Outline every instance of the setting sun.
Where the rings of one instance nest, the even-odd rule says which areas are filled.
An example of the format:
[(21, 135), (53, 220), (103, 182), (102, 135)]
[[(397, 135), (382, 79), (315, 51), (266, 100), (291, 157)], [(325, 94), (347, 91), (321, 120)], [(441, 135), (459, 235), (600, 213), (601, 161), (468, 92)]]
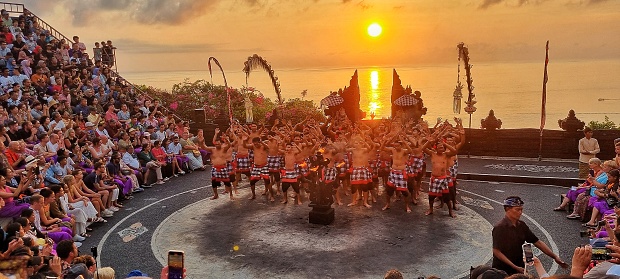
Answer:
[(376, 37), (380, 35), (382, 32), (382, 28), (379, 24), (375, 23), (369, 25), (367, 31), (369, 36), (370, 35), (372, 37)]

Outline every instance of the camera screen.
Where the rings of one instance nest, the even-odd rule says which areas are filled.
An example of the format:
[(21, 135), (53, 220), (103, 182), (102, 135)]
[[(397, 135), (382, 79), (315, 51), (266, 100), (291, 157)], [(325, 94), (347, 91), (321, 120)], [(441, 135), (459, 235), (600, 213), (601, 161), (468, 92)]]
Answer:
[(168, 274), (169, 274), (168, 278), (175, 279), (181, 279), (183, 275), (183, 266), (184, 256), (183, 252), (174, 252), (172, 251), (168, 253)]
[(612, 258), (609, 255), (610, 251), (606, 248), (602, 247), (593, 247), (592, 250), (592, 260), (607, 260)]

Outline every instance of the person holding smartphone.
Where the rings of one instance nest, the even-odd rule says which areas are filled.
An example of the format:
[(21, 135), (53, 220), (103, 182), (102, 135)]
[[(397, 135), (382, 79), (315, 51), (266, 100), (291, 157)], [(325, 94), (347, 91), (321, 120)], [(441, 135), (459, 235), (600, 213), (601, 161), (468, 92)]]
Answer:
[(494, 226), (492, 234), (493, 238), (493, 260), (492, 267), (505, 271), (509, 274), (524, 273), (525, 266), (522, 246), (524, 242), (531, 243), (552, 259), (563, 268), (570, 266), (566, 263), (557, 255), (543, 242), (539, 240), (524, 222), (520, 220), (523, 210), (524, 203), (520, 197), (516, 196), (510, 196), (504, 200), (505, 217)]

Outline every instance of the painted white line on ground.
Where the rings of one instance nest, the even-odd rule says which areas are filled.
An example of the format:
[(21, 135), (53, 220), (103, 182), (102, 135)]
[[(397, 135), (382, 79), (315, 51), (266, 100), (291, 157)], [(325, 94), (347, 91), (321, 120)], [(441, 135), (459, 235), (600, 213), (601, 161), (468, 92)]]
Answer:
[[(163, 257), (162, 256), (162, 251), (156, 247), (155, 247), (154, 243), (155, 243), (154, 239), (158, 236), (160, 231), (161, 231), (162, 226), (166, 224), (168, 220), (169, 220), (182, 212), (184, 209), (199, 203), (201, 203), (207, 201), (203, 199), (187, 205), (171, 214), (163, 220), (160, 223), (154, 231), (152, 235), (150, 243), (151, 245), (151, 249), (154, 255), (163, 267), (167, 264), (167, 259)], [(161, 248), (163, 247), (158, 247)]]
[[(559, 250), (557, 244), (553, 240), (549, 232), (545, 228), (532, 218), (526, 214), (521, 214), (526, 218), (533, 224), (540, 229), (548, 240), (550, 245), (551, 250), (557, 255), (559, 255)], [(463, 189), (458, 190), (472, 195), (482, 198), (500, 205), (503, 205), (503, 203), (492, 199), (485, 196), (474, 193)], [(557, 272), (558, 264), (553, 260), (551, 268), (548, 272), (549, 275), (553, 275)], [(466, 274), (462, 276), (466, 276)]]
[(131, 213), (127, 216), (122, 219), (106, 232), (100, 241), (97, 247), (100, 253), (97, 259), (97, 266), (101, 266), (101, 257), (103, 250), (103, 245), (107, 240), (113, 231), (117, 229), (121, 224), (138, 213), (154, 205), (167, 200), (184, 194), (191, 193), (195, 191), (207, 188), (211, 188), (211, 184), (206, 186), (204, 186), (192, 189), (182, 192), (176, 194), (156, 201), (145, 206)]

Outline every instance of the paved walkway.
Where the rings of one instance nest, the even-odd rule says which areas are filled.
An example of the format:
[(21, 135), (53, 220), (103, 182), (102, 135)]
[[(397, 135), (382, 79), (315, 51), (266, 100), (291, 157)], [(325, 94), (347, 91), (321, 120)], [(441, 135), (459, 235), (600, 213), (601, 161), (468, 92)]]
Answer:
[[(540, 238), (569, 261), (575, 246), (586, 242), (579, 238), (580, 223), (566, 220), (563, 213), (551, 211), (567, 188), (519, 184), (463, 181), (459, 184), (461, 208), (456, 219), (449, 218), (446, 212), (439, 211), (433, 216), (423, 216), (424, 205), (415, 207), (412, 214), (405, 214), (401, 203), (395, 203), (389, 211), (380, 211), (383, 199), (371, 209), (336, 207), (336, 221), (330, 227), (307, 224), (308, 207), (265, 202), (262, 198), (249, 202), (244, 198), (248, 190), (241, 189), (242, 194), (239, 200), (232, 202), (226, 197), (213, 201), (206, 199), (212, 195), (208, 172), (196, 172), (140, 193), (107, 223), (96, 227), (92, 236), (84, 242), (80, 252), (88, 253), (91, 246), (99, 246), (101, 266), (112, 266), (121, 277), (135, 268), (156, 276), (164, 263), (164, 255), (168, 249), (181, 249), (187, 252), (188, 278), (335, 278), (378, 278), (389, 268), (397, 268), (405, 272), (407, 278), (433, 274), (446, 278), (459, 278), (468, 271), (469, 266), (488, 262), (490, 258), (490, 227), (503, 217), (503, 208), (497, 203), (509, 195), (521, 195), (526, 202), (524, 220)], [(521, 161), (473, 159), (460, 158), (460, 171), (492, 169), (490, 165), (522, 165)], [(523, 161), (534, 165), (570, 167), (572, 163)], [(541, 256), (544, 266), (552, 273), (558, 269), (546, 256)], [(511, 169), (518, 176), (534, 171), (524, 169)], [(570, 172), (556, 171), (559, 176)]]

